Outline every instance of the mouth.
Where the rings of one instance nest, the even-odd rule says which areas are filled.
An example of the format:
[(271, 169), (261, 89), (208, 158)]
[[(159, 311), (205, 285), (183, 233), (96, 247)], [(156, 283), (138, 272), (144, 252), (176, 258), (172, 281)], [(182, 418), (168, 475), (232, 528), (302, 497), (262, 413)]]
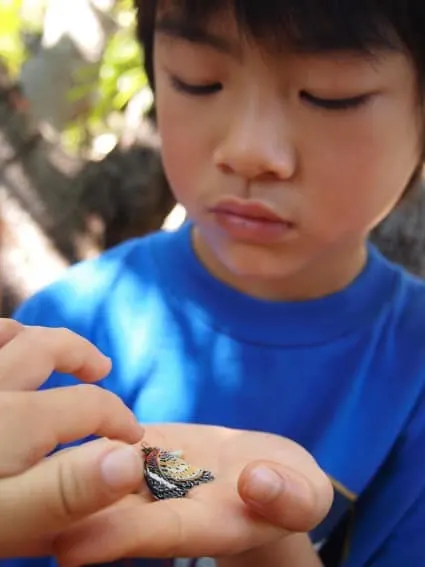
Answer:
[(281, 217), (268, 207), (258, 202), (251, 202), (232, 199), (223, 199), (208, 210), (213, 214), (219, 226), (232, 236), (238, 239), (264, 244), (276, 242), (294, 231), (295, 226), (294, 222)]

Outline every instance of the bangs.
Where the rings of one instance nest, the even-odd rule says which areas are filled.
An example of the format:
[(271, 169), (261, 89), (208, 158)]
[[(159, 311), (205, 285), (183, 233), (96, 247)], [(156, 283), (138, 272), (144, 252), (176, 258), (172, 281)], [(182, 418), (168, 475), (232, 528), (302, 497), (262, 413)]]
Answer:
[(421, 88), (425, 88), (425, 0), (134, 0), (137, 10), (138, 36), (145, 49), (145, 66), (151, 85), (153, 85), (153, 42), (156, 19), (169, 17), (195, 38), (198, 30), (204, 30), (214, 17), (214, 24), (220, 23), (220, 15), (229, 14), (233, 17), (241, 34), (248, 38), (276, 51), (290, 48), (309, 53), (340, 51), (352, 51), (370, 55), (382, 49), (402, 51), (412, 57), (418, 70)]
[(281, 49), (288, 45), (300, 51), (314, 52), (338, 50), (348, 50), (368, 52), (381, 48), (401, 48), (392, 24), (394, 16), (392, 2), (368, 0), (266, 0), (259, 1), (251, 0), (160, 0), (155, 2), (158, 11), (172, 14), (173, 18), (178, 18), (188, 27), (199, 29), (205, 28), (211, 19), (223, 13), (230, 13), (234, 18), (241, 33), (250, 39), (259, 41), (275, 50)]

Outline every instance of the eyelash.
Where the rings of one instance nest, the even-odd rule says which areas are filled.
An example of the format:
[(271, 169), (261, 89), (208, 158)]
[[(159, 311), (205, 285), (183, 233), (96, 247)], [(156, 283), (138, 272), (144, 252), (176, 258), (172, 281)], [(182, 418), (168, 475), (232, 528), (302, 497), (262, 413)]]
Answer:
[(173, 87), (176, 91), (180, 92), (194, 96), (205, 96), (217, 93), (222, 90), (222, 85), (219, 83), (200, 85), (189, 84), (180, 80), (176, 76), (171, 76), (171, 83)]
[[(355, 97), (342, 99), (327, 99), (316, 97), (306, 91), (302, 91), (300, 94), (301, 99), (314, 106), (329, 111), (345, 111), (358, 108), (364, 105), (369, 99), (369, 95), (363, 95)], [(172, 86), (176, 91), (193, 96), (206, 96), (218, 93), (222, 90), (222, 85), (219, 83), (200, 85), (190, 84), (183, 81), (174, 76), (171, 76), (171, 82)]]
[(359, 108), (360, 107), (367, 103), (370, 97), (369, 95), (362, 95), (360, 96), (342, 99), (328, 99), (320, 98), (316, 97), (305, 91), (302, 91), (300, 95), (302, 99), (308, 103), (321, 108), (325, 110), (334, 111), (341, 111)]

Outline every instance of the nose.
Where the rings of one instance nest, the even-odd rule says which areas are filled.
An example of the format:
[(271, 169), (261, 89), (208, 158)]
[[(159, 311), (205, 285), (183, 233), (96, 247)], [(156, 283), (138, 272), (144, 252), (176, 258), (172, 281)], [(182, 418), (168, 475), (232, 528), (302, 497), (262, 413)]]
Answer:
[(249, 108), (238, 108), (233, 119), (226, 127), (224, 135), (214, 154), (215, 165), (224, 173), (237, 175), (249, 181), (256, 180), (288, 180), (296, 173), (296, 153), (290, 138), (289, 128), (281, 116), (277, 116), (271, 109), (251, 104)]

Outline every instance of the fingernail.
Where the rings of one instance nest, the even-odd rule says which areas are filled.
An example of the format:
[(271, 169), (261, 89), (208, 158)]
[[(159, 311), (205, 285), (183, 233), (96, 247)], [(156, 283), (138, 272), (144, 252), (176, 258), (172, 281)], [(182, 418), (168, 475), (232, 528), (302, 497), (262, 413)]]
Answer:
[(119, 491), (129, 487), (133, 488), (136, 484), (142, 480), (143, 472), (142, 460), (133, 447), (121, 447), (107, 454), (103, 459), (101, 463), (101, 474), (104, 481), (112, 490)]
[(285, 487), (284, 479), (271, 469), (266, 467), (258, 467), (251, 472), (250, 476), (245, 489), (246, 497), (251, 501), (263, 504), (272, 501)]

